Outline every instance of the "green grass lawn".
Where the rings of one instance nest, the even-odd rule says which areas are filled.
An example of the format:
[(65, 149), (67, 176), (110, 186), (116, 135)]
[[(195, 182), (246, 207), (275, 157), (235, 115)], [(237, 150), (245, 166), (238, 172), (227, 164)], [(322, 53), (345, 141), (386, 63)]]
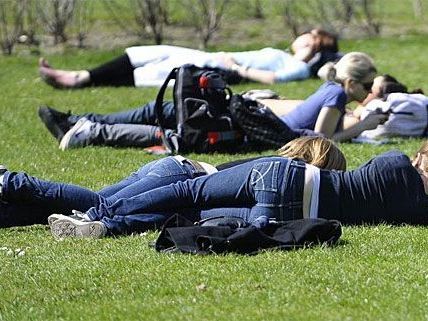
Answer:
[[(96, 240), (54, 240), (45, 226), (4, 229), (0, 230), (0, 320), (265, 320), (428, 320), (428, 232), (426, 228), (406, 226), (396, 227), (382, 225), (375, 227), (345, 227), (341, 243), (333, 248), (315, 248), (290, 252), (268, 251), (252, 257), (234, 255), (214, 256), (167, 255), (157, 253), (147, 245), (156, 238), (157, 233)], [(37, 75), (37, 57), (0, 57), (0, 161), (13, 170), (22, 170), (39, 177), (78, 184), (95, 189), (115, 182), (143, 164), (155, 158), (137, 149), (119, 149), (95, 147), (62, 152), (37, 117), (37, 106), (48, 104), (63, 110), (109, 112), (139, 105), (155, 98), (157, 90), (126, 88), (91, 88), (75, 91), (62, 91), (53, 89), (41, 82)], [(428, 46), (427, 36), (407, 36), (398, 38), (351, 41), (342, 43), (343, 51), (357, 50), (366, 51), (374, 57), (381, 73), (389, 72), (411, 87), (421, 87), (428, 91), (426, 54)], [(391, 145), (375, 146), (340, 144), (352, 169), (375, 155), (390, 149), (399, 149), (411, 155), (422, 141), (417, 139), (395, 139)], [(69, 68), (97, 65), (121, 51), (111, 52), (78, 52), (48, 57), (54, 65)], [(320, 85), (319, 79), (270, 87), (282, 95), (292, 98), (304, 98)], [(254, 155), (213, 154), (192, 156), (216, 164), (232, 159)], [(249, 88), (262, 88), (267, 86), (252, 84), (233, 88), (236, 92)]]

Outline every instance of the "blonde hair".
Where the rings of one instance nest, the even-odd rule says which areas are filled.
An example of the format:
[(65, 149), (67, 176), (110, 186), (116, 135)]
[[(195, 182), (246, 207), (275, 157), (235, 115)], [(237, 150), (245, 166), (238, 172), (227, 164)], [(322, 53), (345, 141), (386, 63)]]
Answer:
[(416, 153), (413, 159), (414, 159), (419, 155), (417, 154), (422, 154), (420, 155), (428, 157), (428, 140), (426, 140), (421, 146), (417, 152)]
[(364, 53), (360, 52), (352, 52), (343, 56), (334, 66), (330, 66), (327, 72), (327, 80), (335, 81), (339, 83), (343, 83), (346, 79), (350, 79), (361, 82), (369, 75), (377, 72), (373, 61), (371, 57)]
[(327, 169), (346, 170), (346, 158), (340, 149), (330, 139), (314, 136), (304, 136), (291, 141), (278, 150), (278, 154), (283, 157), (296, 158), (323, 169)]

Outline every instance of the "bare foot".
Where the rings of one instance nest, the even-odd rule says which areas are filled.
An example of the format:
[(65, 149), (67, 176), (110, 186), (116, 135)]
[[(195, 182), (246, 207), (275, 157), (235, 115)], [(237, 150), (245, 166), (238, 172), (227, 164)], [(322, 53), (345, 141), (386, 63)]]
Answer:
[(47, 60), (45, 58), (41, 57), (39, 60), (39, 67), (53, 68), (49, 65), (49, 64)]
[(56, 88), (78, 88), (83, 86), (89, 82), (90, 76), (88, 71), (84, 70), (78, 71), (74, 71), (60, 70), (52, 68), (49, 64), (46, 59), (42, 58), (39, 61), (39, 72), (42, 79), (47, 83), (52, 86)]

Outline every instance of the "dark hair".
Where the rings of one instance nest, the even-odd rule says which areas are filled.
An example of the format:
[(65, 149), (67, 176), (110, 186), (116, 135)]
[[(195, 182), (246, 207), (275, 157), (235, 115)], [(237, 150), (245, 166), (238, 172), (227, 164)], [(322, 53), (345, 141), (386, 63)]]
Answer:
[(299, 36), (305, 34), (311, 34), (320, 38), (320, 46), (319, 51), (327, 51), (331, 52), (336, 53), (339, 51), (338, 41), (338, 37), (337, 35), (322, 29), (317, 28), (313, 28), (313, 29), (306, 30), (299, 35)]
[(382, 75), (382, 76), (385, 82), (389, 82), (398, 83), (400, 82), (394, 77), (388, 74), (386, 74)]
[(391, 93), (397, 93), (424, 94), (423, 90), (420, 88), (415, 89), (411, 91), (408, 91), (408, 89), (405, 85), (401, 83), (394, 77), (388, 74), (384, 74), (383, 76), (382, 74), (383, 80), (380, 90), (380, 93), (385, 99), (387, 95)]
[(337, 35), (321, 29), (314, 29), (310, 32), (313, 34), (319, 36), (321, 40), (321, 44), (320, 51), (328, 51), (335, 52), (335, 53), (339, 51), (338, 40), (338, 39)]
[(421, 88), (417, 88), (409, 92), (411, 94), (424, 94), (424, 92)]
[(407, 93), (408, 91), (407, 87), (404, 85), (398, 82), (383, 82), (381, 86), (380, 90), (382, 97), (383, 97), (391, 93)]

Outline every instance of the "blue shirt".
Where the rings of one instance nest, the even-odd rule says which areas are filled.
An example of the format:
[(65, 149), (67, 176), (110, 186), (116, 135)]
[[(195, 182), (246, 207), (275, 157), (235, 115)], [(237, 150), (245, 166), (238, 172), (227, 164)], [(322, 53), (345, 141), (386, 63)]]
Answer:
[(346, 224), (373, 223), (385, 222), (390, 223), (411, 223), (428, 224), (428, 197), (425, 193), (422, 179), (407, 156), (398, 151), (390, 151), (374, 158), (355, 170), (346, 172), (321, 170), (319, 217), (336, 219)]
[(275, 82), (284, 82), (296, 80), (301, 80), (309, 78), (311, 76), (310, 67), (307, 63), (297, 59), (291, 54), (282, 50), (271, 48), (264, 48), (259, 50), (240, 52), (230, 52), (234, 60), (241, 66), (257, 69), (275, 72)]
[(280, 118), (292, 129), (307, 129), (314, 130), (317, 119), (321, 109), (324, 107), (334, 108), (339, 110), (343, 116), (345, 112), (345, 108), (347, 100), (347, 96), (342, 86), (336, 83), (329, 81), (320, 86), (316, 92), (310, 96), (301, 104), (289, 113)]

